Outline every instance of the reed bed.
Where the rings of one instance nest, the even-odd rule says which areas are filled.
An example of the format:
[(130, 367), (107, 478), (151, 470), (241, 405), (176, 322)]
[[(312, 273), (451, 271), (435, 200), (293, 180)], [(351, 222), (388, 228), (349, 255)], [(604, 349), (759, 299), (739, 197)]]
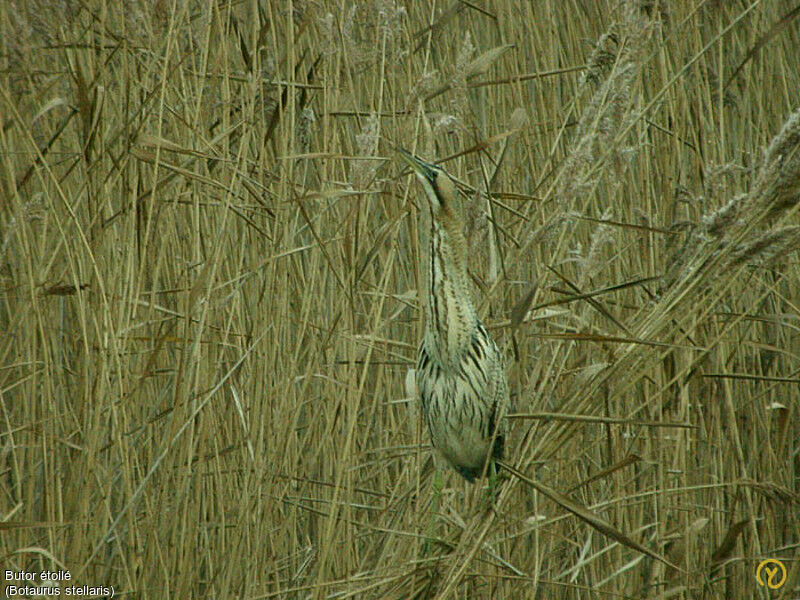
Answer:
[[(800, 267), (800, 111), (800, 11), (790, 1), (408, 2), (397, 0), (75, 2), (0, 2), (0, 531), (2, 573), (69, 572), (57, 586), (112, 587), (120, 598), (389, 598), (800, 598)], [(508, 463), (579, 510), (575, 513), (516, 476), (501, 481), (494, 500), (445, 469), (443, 499), (434, 511), (427, 433), (420, 426), (410, 377), (421, 332), (418, 188), (396, 159), (396, 145), (437, 160), (462, 183), (473, 278), (482, 316), (507, 356), (512, 408)], [(757, 584), (756, 569), (764, 559), (781, 559), (788, 577), (778, 590)]]

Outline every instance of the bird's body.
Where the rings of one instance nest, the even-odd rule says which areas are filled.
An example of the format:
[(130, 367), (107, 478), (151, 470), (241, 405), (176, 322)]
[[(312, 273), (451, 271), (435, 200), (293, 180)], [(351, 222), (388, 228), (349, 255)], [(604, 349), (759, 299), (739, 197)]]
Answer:
[[(508, 391), (498, 349), (480, 322), (473, 334), (470, 349), (464, 352), (458, 364), (451, 366), (434, 359), (430, 334), (426, 334), (420, 348), (417, 372), (417, 384), (425, 418), (432, 444), (459, 473), (470, 481), (481, 475), (488, 458), (502, 459), (504, 447), (504, 429), (500, 413)], [(495, 366), (488, 369), (479, 363), (489, 363)]]
[(467, 267), (467, 245), (463, 233), (455, 185), (443, 170), (401, 151), (401, 155), (417, 174), (425, 190), (430, 209), (429, 230), (426, 240), (421, 244), (426, 285), (423, 300), (425, 316), (425, 333), (420, 346), (416, 377), (422, 409), (433, 447), (463, 476), (470, 481), (481, 475), (490, 459), (502, 459), (505, 431), (503, 413), (507, 403), (508, 389), (501, 353), (478, 317), (471, 297)]

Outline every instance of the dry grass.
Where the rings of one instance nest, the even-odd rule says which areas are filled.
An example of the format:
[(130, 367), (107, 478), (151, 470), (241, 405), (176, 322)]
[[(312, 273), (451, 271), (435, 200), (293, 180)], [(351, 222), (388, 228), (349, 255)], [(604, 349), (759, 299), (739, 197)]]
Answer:
[[(800, 242), (800, 117), (797, 112), (799, 19), (792, 2), (534, 2), (268, 1), (50, 2), (0, 2), (0, 160), (0, 411), (0, 566), (13, 570), (68, 569), (77, 585), (112, 585), (122, 598), (797, 598), (800, 594), (800, 271), (795, 250)], [(437, 159), (464, 184), (476, 291), (485, 320), (507, 352), (514, 414), (509, 461), (529, 477), (561, 493), (679, 568), (671, 568), (598, 531), (515, 477), (503, 483), (493, 508), (449, 471), (439, 515), (432, 515), (428, 441), (404, 385), (420, 334), (417, 189), (391, 152), (394, 143)], [(755, 566), (765, 557), (783, 558), (790, 580), (777, 592), (756, 585)]]

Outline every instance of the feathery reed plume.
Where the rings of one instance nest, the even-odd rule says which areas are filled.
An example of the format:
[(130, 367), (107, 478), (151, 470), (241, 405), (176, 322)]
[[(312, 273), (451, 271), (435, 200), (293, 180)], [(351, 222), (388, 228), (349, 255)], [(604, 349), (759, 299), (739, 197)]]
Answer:
[(579, 80), (581, 86), (588, 84), (599, 84), (606, 77), (616, 61), (619, 50), (619, 37), (616, 31), (617, 27), (617, 23), (613, 23), (609, 31), (601, 35), (598, 39), (587, 61), (586, 68)]
[[(580, 274), (579, 287), (583, 287), (587, 283), (600, 272), (606, 263), (604, 258), (607, 248), (614, 243), (614, 239), (613, 235), (614, 231), (612, 226), (601, 223), (596, 227), (592, 233), (589, 244), (584, 254), (579, 257)], [(604, 221), (609, 221), (612, 217), (612, 210), (608, 207), (603, 213), (600, 219)]]
[(709, 254), (718, 256), (719, 261), (713, 272), (708, 273), (704, 284), (709, 285), (714, 277), (743, 264), (767, 264), (800, 248), (800, 237), (796, 226), (774, 226), (775, 221), (792, 209), (800, 202), (800, 109), (791, 114), (766, 150), (754, 184), (749, 192), (736, 195), (719, 208), (702, 216), (699, 224), (684, 227), (687, 233), (683, 244), (671, 251), (660, 289), (665, 290), (688, 276), (698, 265), (697, 261), (705, 261)]
[[(372, 113), (364, 122), (360, 133), (355, 136), (357, 156), (372, 157), (377, 153), (380, 130), (380, 121), (376, 113)], [(352, 169), (351, 179), (357, 190), (364, 190), (370, 185), (373, 180), (379, 164), (378, 161), (367, 158), (355, 159)]]
[(469, 102), (467, 94), (467, 80), (469, 75), (468, 68), (475, 50), (469, 31), (467, 31), (464, 36), (456, 55), (456, 61), (450, 81), (450, 85), (453, 91), (452, 98), (450, 104), (453, 113), (459, 122), (463, 124), (469, 110)]
[(774, 219), (793, 208), (800, 200), (800, 110), (796, 110), (787, 120), (779, 133), (772, 141), (766, 151), (761, 169), (754, 190), (753, 199), (757, 207), (767, 212), (766, 218)]
[[(583, 84), (595, 84), (597, 88), (579, 120), (576, 137), (569, 155), (564, 163), (558, 194), (562, 198), (571, 199), (587, 193), (595, 186), (602, 171), (598, 170), (598, 162), (612, 152), (611, 156), (619, 151), (618, 142), (614, 139), (624, 126), (635, 98), (632, 88), (641, 68), (642, 53), (648, 30), (647, 21), (633, 6), (626, 6), (623, 23), (612, 25), (611, 32), (601, 37), (589, 60), (589, 68), (582, 79)], [(626, 34), (623, 43), (617, 43), (617, 30)]]
[(297, 132), (297, 149), (299, 153), (308, 153), (310, 150), (313, 133), (312, 129), (316, 119), (314, 111), (311, 107), (306, 106), (302, 110), (298, 119)]
[(600, 37), (588, 61), (589, 67), (580, 80), (581, 88), (596, 88), (578, 121), (576, 136), (559, 171), (553, 193), (565, 210), (553, 215), (548, 223), (530, 231), (525, 237), (525, 246), (536, 243), (558, 230), (558, 226), (567, 222), (573, 201), (591, 193), (608, 172), (607, 164), (622, 153), (621, 139), (616, 139), (633, 117), (632, 109), (637, 95), (631, 92), (641, 69), (644, 50), (650, 31), (649, 22), (631, 2), (623, 7), (622, 22), (612, 24), (608, 32)]
[[(347, 48), (347, 52), (355, 71), (359, 72), (378, 61), (385, 51), (390, 65), (399, 64), (399, 59), (407, 53), (401, 33), (403, 22), (407, 15), (406, 9), (395, 0), (376, 0), (372, 3), (354, 3), (344, 15), (341, 22), (341, 39)], [(324, 33), (328, 27), (329, 19), (326, 15), (320, 24)], [(333, 39), (339, 36), (332, 32)]]

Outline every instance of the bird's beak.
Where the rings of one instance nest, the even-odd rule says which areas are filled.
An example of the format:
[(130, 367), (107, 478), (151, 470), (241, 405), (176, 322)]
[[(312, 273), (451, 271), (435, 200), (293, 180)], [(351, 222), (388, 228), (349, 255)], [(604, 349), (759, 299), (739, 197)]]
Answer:
[(428, 181), (433, 185), (438, 169), (435, 165), (425, 162), (415, 157), (407, 151), (401, 148), (397, 148), (398, 153), (414, 172)]

